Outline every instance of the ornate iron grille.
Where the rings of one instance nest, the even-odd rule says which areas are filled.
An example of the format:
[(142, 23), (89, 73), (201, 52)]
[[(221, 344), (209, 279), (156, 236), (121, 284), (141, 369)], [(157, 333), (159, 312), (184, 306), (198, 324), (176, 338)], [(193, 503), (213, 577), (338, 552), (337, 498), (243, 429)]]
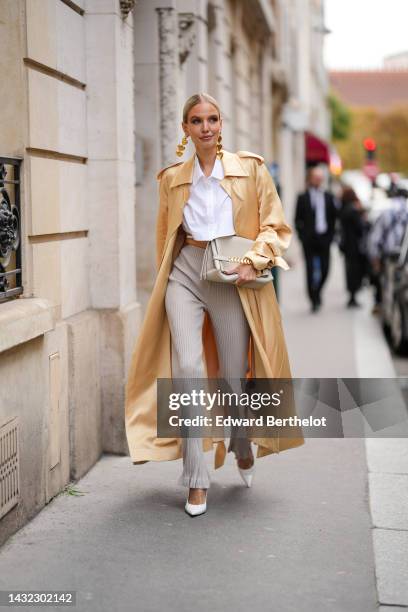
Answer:
[(23, 292), (22, 282), (20, 224), (20, 173), (21, 159), (0, 157), (0, 302), (15, 297)]

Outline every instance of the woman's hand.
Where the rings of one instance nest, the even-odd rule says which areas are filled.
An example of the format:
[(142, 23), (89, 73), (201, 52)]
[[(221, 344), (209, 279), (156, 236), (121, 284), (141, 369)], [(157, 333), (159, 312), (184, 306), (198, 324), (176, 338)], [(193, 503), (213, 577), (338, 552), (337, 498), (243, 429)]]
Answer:
[(229, 271), (225, 271), (226, 274), (238, 274), (238, 278), (235, 283), (238, 286), (244, 285), (246, 282), (255, 280), (257, 277), (255, 268), (250, 264), (240, 264)]

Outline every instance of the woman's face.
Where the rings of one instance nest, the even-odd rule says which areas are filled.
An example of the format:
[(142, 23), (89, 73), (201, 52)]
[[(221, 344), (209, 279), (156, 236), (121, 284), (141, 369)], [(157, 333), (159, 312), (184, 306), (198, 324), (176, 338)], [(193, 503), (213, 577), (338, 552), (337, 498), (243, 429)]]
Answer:
[(207, 151), (216, 148), (217, 140), (222, 128), (222, 120), (219, 118), (218, 109), (208, 102), (203, 102), (197, 104), (190, 109), (187, 123), (181, 123), (186, 136), (190, 136), (193, 143), (198, 151)]

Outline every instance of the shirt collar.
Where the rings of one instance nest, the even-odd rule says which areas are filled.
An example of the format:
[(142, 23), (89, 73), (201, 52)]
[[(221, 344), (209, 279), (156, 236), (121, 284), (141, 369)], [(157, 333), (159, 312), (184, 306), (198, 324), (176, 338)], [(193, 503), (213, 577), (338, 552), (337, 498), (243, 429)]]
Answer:
[[(220, 180), (224, 178), (224, 172), (222, 164), (220, 159), (216, 158), (211, 174), (208, 178), (214, 178)], [(195, 155), (195, 159), (193, 175), (192, 182), (194, 186), (201, 178), (205, 177), (200, 165), (197, 155)]]

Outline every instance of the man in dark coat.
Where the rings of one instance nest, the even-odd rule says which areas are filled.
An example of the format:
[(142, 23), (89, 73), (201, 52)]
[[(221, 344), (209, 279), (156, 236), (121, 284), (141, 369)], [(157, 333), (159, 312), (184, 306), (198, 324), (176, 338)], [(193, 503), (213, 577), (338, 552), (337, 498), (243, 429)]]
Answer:
[(306, 191), (298, 196), (295, 217), (295, 227), (299, 238), (303, 246), (306, 268), (307, 285), (308, 293), (312, 306), (312, 311), (317, 311), (321, 304), (321, 292), (329, 271), (330, 255), (330, 247), (334, 236), (337, 211), (333, 196), (322, 188), (324, 177), (323, 170), (319, 167), (312, 167), (308, 173), (308, 187)]

